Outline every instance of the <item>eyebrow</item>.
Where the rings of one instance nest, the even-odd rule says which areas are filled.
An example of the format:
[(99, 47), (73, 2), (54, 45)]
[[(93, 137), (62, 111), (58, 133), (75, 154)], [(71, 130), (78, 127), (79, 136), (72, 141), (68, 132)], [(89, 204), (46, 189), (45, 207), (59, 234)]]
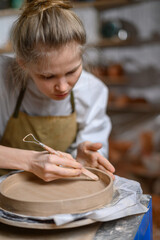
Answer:
[(76, 71), (80, 66), (82, 63), (80, 63), (80, 64), (71, 70), (66, 73), (68, 73)]
[[(56, 76), (56, 74), (50, 73), (43, 73), (39, 75), (49, 77), (52, 76)], [(70, 70), (65, 74), (69, 73), (74, 72), (81, 66), (82, 62), (80, 64), (71, 70)]]

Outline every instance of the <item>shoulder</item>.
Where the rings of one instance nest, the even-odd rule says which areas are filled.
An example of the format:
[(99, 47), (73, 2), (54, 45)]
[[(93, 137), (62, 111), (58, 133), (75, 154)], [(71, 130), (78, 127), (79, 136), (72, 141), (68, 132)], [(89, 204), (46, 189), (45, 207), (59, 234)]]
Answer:
[(3, 55), (0, 55), (0, 92), (3, 96), (6, 93), (10, 93), (12, 85), (13, 85), (13, 74), (12, 70), (13, 64), (15, 61), (15, 59), (14, 58)]
[(3, 55), (0, 55), (0, 70), (3, 70), (5, 68), (3, 67), (8, 67), (9, 66), (13, 63), (14, 59), (14, 58)]
[(90, 88), (92, 84), (92, 87), (96, 87), (103, 88), (107, 89), (107, 87), (102, 81), (92, 74), (84, 70), (83, 70), (81, 75), (80, 77), (77, 85), (82, 86), (80, 87), (90, 86)]
[(103, 96), (107, 96), (108, 94), (108, 89), (106, 85), (99, 79), (92, 74), (83, 70), (81, 75), (77, 83), (74, 88), (75, 95), (77, 94), (78, 96), (83, 97), (92, 98), (98, 97), (99, 95)]
[(13, 63), (15, 60), (14, 58), (3, 55), (0, 55), (0, 77), (1, 85), (4, 80), (5, 79), (6, 81), (6, 78), (9, 78), (9, 75), (11, 72), (12, 67)]

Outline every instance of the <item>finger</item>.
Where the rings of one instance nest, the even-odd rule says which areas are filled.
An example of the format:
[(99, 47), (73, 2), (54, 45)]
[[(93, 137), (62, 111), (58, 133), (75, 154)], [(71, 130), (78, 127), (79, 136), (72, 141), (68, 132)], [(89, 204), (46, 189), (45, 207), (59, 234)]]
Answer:
[(88, 163), (92, 166), (90, 167), (97, 168), (99, 164), (97, 158), (98, 160), (97, 156), (92, 154), (90, 157), (90, 162)]
[(57, 151), (57, 154), (58, 152), (60, 156), (63, 157), (67, 158), (73, 161), (76, 161), (72, 156), (71, 154), (62, 152), (61, 151)]
[(95, 151), (96, 151), (102, 148), (102, 144), (100, 143), (92, 143), (88, 142), (87, 144), (86, 142), (86, 150)]
[(82, 170), (77, 169), (73, 169), (73, 172), (72, 170), (71, 172), (72, 169), (62, 168), (55, 165), (53, 167), (53, 164), (51, 169), (50, 167), (50, 172), (48, 172), (44, 174), (35, 174), (46, 182), (49, 182), (57, 179), (71, 177), (76, 177), (80, 175), (81, 175), (82, 171)]
[(86, 153), (87, 156), (85, 156), (84, 163), (83, 165), (92, 167), (96, 168), (98, 163), (97, 159), (98, 161), (97, 152), (95, 152), (87, 150)]
[(55, 174), (49, 173), (43, 176), (40, 176), (36, 175), (46, 182), (48, 182), (59, 179), (59, 178), (63, 178), (62, 177)]
[(53, 164), (57, 165), (58, 166), (60, 165), (64, 167), (77, 168), (81, 169), (82, 167), (82, 166), (79, 162), (71, 160), (67, 158), (62, 158), (56, 157), (55, 159), (55, 156), (51, 155), (50, 156), (50, 163)]
[(112, 178), (114, 181), (115, 177), (116, 176), (112, 175), (114, 174), (104, 168), (102, 165), (99, 165), (98, 168), (99, 169), (103, 171), (108, 173)]
[(115, 169), (114, 166), (108, 161), (110, 160), (108, 160), (101, 155), (99, 154), (98, 160), (99, 164), (103, 166), (106, 170), (108, 170), (113, 173), (114, 171), (115, 173)]
[(65, 168), (54, 165), (53, 169), (51, 170), (53, 170), (53, 174), (55, 174), (60, 177), (72, 177), (79, 176), (82, 172), (82, 170), (81, 169)]
[(50, 153), (57, 155), (57, 151), (50, 147), (44, 144), (43, 143), (43, 148)]
[(97, 152), (98, 153), (94, 153), (91, 151), (87, 150), (85, 151), (88, 156), (92, 162), (96, 162), (94, 160), (95, 158), (97, 162), (105, 168), (105, 169), (110, 171), (111, 172), (115, 172), (115, 168), (114, 167), (109, 161), (110, 160), (108, 160), (99, 153)]

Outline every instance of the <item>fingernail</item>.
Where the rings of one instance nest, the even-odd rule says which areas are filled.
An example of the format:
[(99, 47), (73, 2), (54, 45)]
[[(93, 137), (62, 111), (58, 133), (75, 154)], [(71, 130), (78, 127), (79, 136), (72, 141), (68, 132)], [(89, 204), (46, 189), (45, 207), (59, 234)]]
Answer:
[(79, 176), (82, 172), (82, 170), (79, 170)]
[(80, 164), (80, 166), (79, 164), (80, 169), (84, 167)]

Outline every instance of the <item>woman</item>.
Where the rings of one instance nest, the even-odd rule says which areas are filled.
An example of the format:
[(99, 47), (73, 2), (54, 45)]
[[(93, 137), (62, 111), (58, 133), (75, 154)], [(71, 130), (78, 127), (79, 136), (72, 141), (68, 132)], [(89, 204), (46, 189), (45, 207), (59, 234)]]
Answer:
[[(68, 1), (48, 0), (44, 1), (40, 0), (27, 1), (23, 8), (22, 13), (12, 29), (12, 42), (16, 57), (15, 59), (2, 56), (0, 60), (0, 120), (0, 169), (20, 169), (31, 172), (46, 181), (51, 181), (63, 177), (77, 176), (81, 174), (82, 165), (95, 167), (108, 172), (113, 176), (114, 168), (105, 157), (107, 153), (107, 139), (111, 128), (109, 119), (106, 115), (107, 89), (100, 81), (90, 74), (82, 70), (82, 64), (83, 47), (86, 41), (86, 34), (80, 19), (70, 10), (71, 6)], [(47, 153), (34, 144), (25, 143), (21, 140), (29, 133), (33, 133), (38, 140), (55, 149), (64, 152), (66, 158)]]

